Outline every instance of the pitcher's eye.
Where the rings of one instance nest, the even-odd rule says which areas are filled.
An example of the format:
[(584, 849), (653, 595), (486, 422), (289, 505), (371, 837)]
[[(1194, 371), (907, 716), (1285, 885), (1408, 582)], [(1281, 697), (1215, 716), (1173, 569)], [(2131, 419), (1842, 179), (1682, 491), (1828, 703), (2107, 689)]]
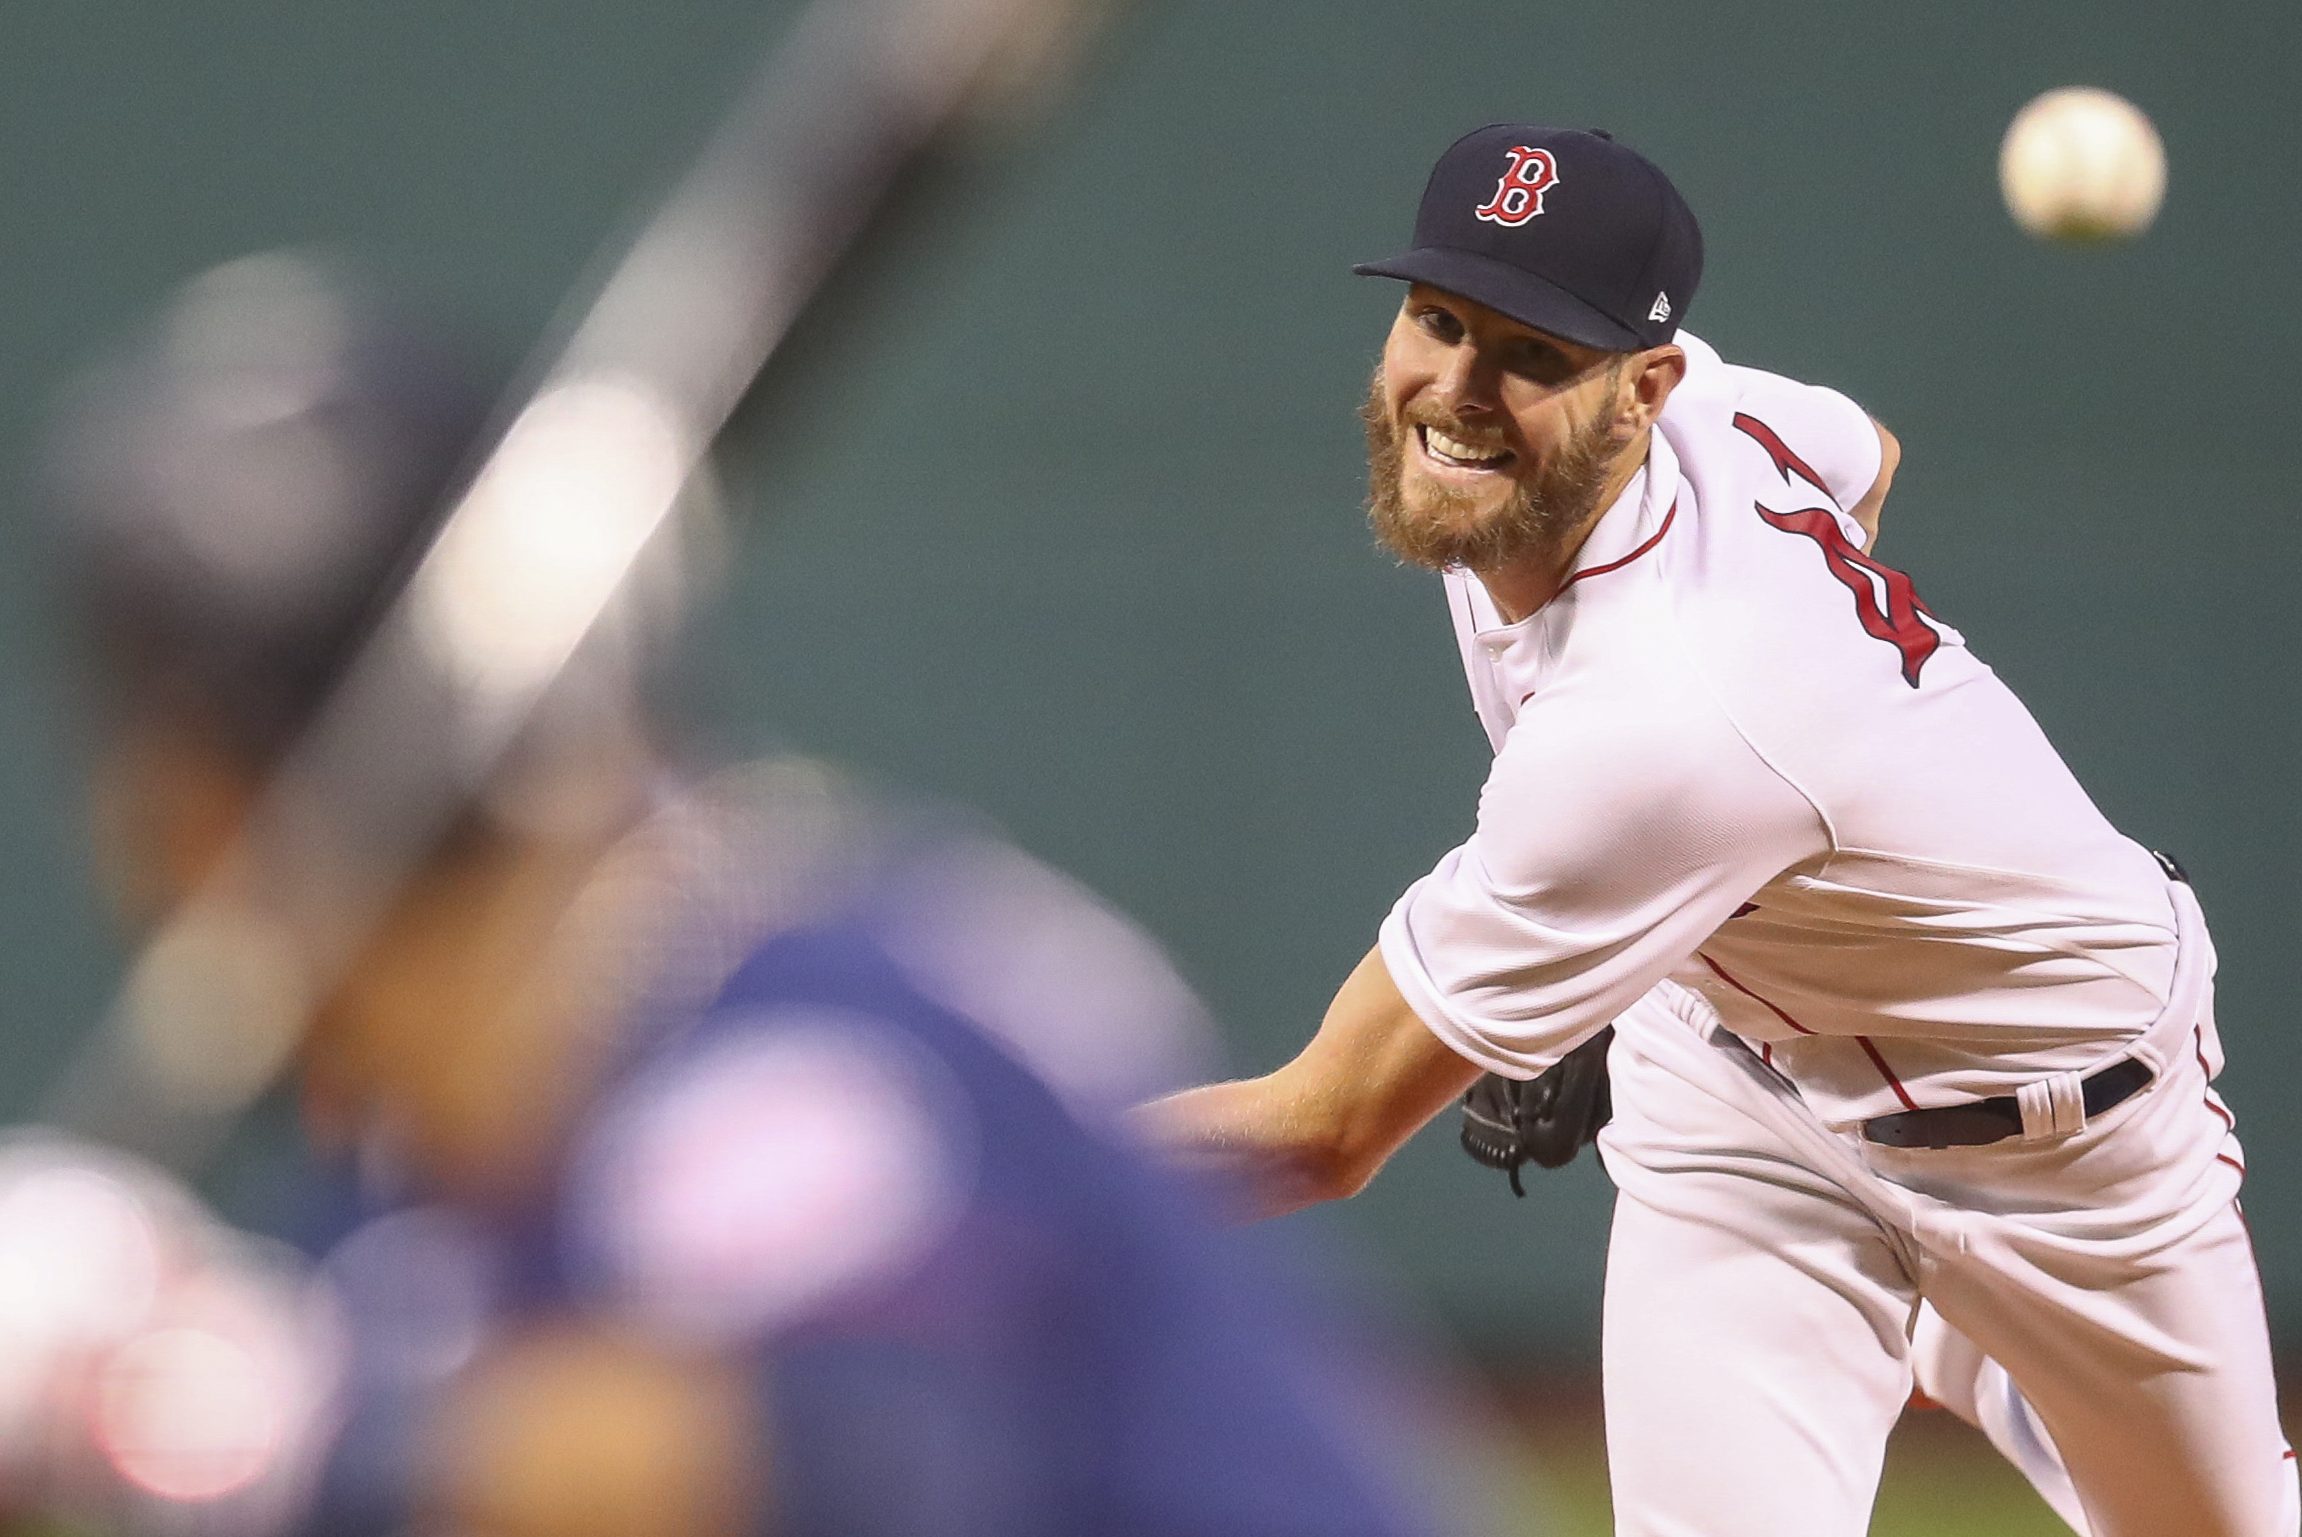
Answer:
[(1579, 371), (1574, 361), (1557, 348), (1541, 342), (1528, 341), (1513, 347), (1507, 355), (1505, 365), (1510, 371), (1539, 384), (1555, 385), (1573, 378)]
[(1419, 329), (1436, 340), (1450, 344), (1460, 340), (1464, 333), (1462, 322), (1448, 310), (1433, 304), (1417, 307), (1412, 316)]

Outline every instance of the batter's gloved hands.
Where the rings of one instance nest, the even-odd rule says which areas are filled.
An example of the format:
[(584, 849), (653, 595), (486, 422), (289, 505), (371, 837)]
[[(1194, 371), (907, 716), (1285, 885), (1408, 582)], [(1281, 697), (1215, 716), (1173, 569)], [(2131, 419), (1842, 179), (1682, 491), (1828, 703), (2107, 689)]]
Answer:
[(1610, 1024), (1529, 1082), (1509, 1079), (1490, 1073), (1481, 1077), (1464, 1096), (1461, 1142), (1466, 1152), (1479, 1164), (1507, 1171), (1514, 1195), (1525, 1195), (1518, 1170), (1529, 1161), (1545, 1168), (1560, 1168), (1573, 1160), (1611, 1118), (1611, 1094), (1606, 1053), (1615, 1031)]

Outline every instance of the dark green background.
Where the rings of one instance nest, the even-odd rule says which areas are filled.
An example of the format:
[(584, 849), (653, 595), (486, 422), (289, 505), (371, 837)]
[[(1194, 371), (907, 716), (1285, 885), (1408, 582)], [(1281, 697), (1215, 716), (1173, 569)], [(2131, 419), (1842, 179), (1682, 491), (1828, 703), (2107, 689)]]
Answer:
[[(2293, 666), (2295, 261), (2302, 11), (2289, 4), (1579, 5), (1194, 2), (1136, 14), (1089, 90), (994, 181), (971, 181), (943, 201), (960, 217), (908, 232), (877, 300), (812, 336), (816, 364), (734, 458), (738, 501), (765, 514), (696, 671), (736, 743), (788, 740), (989, 808), (1028, 846), (1090, 879), (1161, 933), (1228, 1022), (1237, 1067), (1270, 1066), (1303, 1037), (1398, 889), (1465, 832), (1484, 763), (1433, 582), (1378, 559), (1362, 530), (1356, 401), (1396, 292), (1345, 270), (1403, 238), (1428, 160), (1461, 129), (1509, 116), (1606, 125), (1668, 166), (1706, 222), (1710, 264), (1691, 325), (1734, 358), (1840, 386), (1896, 428), (1905, 447), (1886, 550), (2025, 697), (2119, 825), (2189, 862), (2220, 936), (2227, 1080), (2254, 1154), (2249, 1204), (2279, 1319), (2302, 1330), (2302, 1044), (2290, 1020), (2302, 842), (2292, 798), (2302, 721)], [(0, 596), (0, 970), (7, 1108), (19, 1108), (105, 991), (116, 963), (87, 888), (42, 537), (22, 498), (42, 404), (71, 367), (203, 263), (283, 241), (332, 243), (519, 336), (538, 332), (597, 249), (695, 145), (788, 6), (459, 0), (336, 6), (37, 0), (14, 8), (0, 66), (0, 470), (12, 488)], [(1336, 1222), (1455, 1318), (1574, 1348), (1591, 1339), (1607, 1191), (1587, 1165), (1514, 1203), (1433, 1132)], [(2039, 247), (2011, 228), (1994, 190), (1998, 135), (2030, 94), (2066, 82), (2114, 87), (2154, 114), (2173, 165), (2165, 214), (2145, 240), (2109, 250)]]

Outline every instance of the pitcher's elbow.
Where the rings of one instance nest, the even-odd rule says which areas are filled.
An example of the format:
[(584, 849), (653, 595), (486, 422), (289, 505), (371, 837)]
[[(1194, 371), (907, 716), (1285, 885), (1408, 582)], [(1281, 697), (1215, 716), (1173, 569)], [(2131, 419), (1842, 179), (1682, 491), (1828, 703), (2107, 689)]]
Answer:
[(1299, 1182), (1305, 1194), (1304, 1205), (1350, 1199), (1366, 1188), (1386, 1161), (1382, 1151), (1368, 1147), (1343, 1134), (1326, 1134), (1302, 1148), (1297, 1164)]

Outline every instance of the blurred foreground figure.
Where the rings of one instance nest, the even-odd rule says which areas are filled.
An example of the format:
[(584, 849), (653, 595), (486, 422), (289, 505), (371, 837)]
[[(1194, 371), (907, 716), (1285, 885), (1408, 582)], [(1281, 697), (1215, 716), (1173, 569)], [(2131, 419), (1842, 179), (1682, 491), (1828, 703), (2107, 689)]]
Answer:
[[(314, 1144), (344, 1167), (315, 1239), (343, 1347), (297, 1425), (312, 1442), (294, 1524), (335, 1537), (422, 1529), (510, 1537), (699, 1537), (735, 1533), (1375, 1535), (1426, 1531), (1392, 1465), (1410, 1423), (1272, 1253), (1214, 1231), (1101, 1129), (1107, 1112), (1181, 1080), (1201, 1016), (1151, 945), (1069, 882), (959, 822), (877, 806), (822, 768), (792, 761), (695, 778), (674, 771), (643, 698), (650, 642), (670, 626), (645, 603), (679, 585), (671, 564), (578, 659), (499, 772), (390, 909), (301, 1041), (297, 1077)], [(283, 752), (310, 723), (472, 467), (495, 388), (302, 264), (268, 257), (221, 270), (190, 289), (153, 345), (105, 377), (70, 418), (64, 496), (101, 691), (97, 821), (130, 915), (149, 924), (208, 875)], [(398, 722), (404, 751), (455, 753), (453, 714)], [(190, 1499), (165, 1529), (202, 1529)], [(342, 818), (381, 814), (347, 795)]]

